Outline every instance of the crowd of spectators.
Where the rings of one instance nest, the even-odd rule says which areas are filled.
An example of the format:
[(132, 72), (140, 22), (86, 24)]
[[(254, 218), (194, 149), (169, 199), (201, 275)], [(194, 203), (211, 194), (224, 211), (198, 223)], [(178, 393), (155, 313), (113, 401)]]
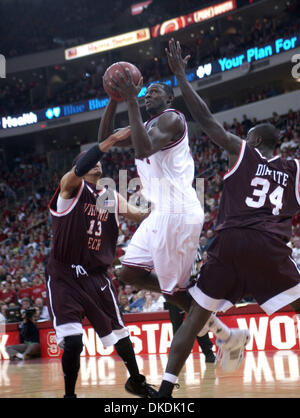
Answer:
[[(92, 57), (93, 65), (90, 61), (82, 61), (82, 70), (78, 70), (78, 61), (75, 68), (72, 62), (45, 69), (34, 70), (31, 74), (27, 72), (24, 76), (12, 74), (8, 74), (0, 94), (0, 114), (16, 114), (25, 111), (66, 104), (93, 98), (106, 96), (102, 84), (102, 77), (105, 70), (112, 62), (120, 60), (119, 51), (111, 51), (110, 55), (100, 54)], [(197, 27), (194, 32), (189, 38), (185, 37), (182, 41), (183, 53), (191, 55), (189, 68), (195, 68), (200, 64), (214, 61), (221, 57), (228, 57), (236, 55), (252, 46), (263, 46), (280, 37), (292, 37), (300, 32), (300, 22), (296, 15), (299, 10), (299, 2), (291, 1), (284, 12), (268, 16), (249, 16), (246, 20), (234, 15), (229, 19), (220, 20), (217, 24)], [(153, 53), (147, 59), (147, 54), (143, 54), (141, 62), (136, 62), (143, 75), (145, 85), (156, 80), (163, 80), (171, 75), (167, 62), (164, 50), (168, 42), (167, 38), (162, 38), (153, 58)], [(248, 91), (247, 97), (243, 97), (243, 102), (249, 103), (286, 92), (280, 86), (271, 83), (258, 91)], [(234, 107), (241, 104), (233, 101), (227, 100), (226, 108)], [(85, 7), (82, 3), (78, 0), (79, 7)], [(212, 111), (226, 110), (223, 108), (217, 108)], [(192, 5), (193, 1), (182, 2)], [(34, 37), (40, 41), (44, 37)], [(56, 20), (52, 20), (55, 25)]]
[[(23, 155), (14, 160), (10, 169), (3, 169), (2, 176), (3, 184), (17, 194), (17, 189), (24, 186), (24, 195), (20, 201), (16, 200), (13, 205), (2, 194), (0, 201), (0, 300), (1, 312), (4, 316), (7, 308), (18, 306), (22, 309), (32, 306), (39, 308), (40, 319), (48, 319), (48, 314), (45, 306), (46, 298), (46, 289), (44, 271), (51, 245), (51, 225), (47, 205), (58, 184), (60, 177), (65, 173), (52, 170), (45, 155)], [(195, 178), (204, 177), (205, 189), (205, 197), (204, 201), (205, 221), (199, 244), (202, 250), (203, 262), (207, 260), (207, 249), (214, 239), (216, 222), (222, 189), (222, 178), (227, 169), (227, 154), (212, 143), (202, 134), (192, 138), (190, 144), (195, 163), (196, 173)], [(121, 217), (120, 232), (115, 263), (109, 272), (117, 291), (122, 312), (149, 312), (154, 309), (163, 309), (164, 299), (151, 292), (138, 291), (130, 286), (125, 286), (119, 279), (121, 261), (132, 235), (137, 228), (136, 224)], [(300, 111), (296, 112), (290, 110), (287, 115), (281, 116), (274, 112), (270, 120), (278, 129), (280, 133), (275, 154), (280, 154), (286, 158), (300, 158), (299, 142), (300, 138)], [(128, 181), (136, 177), (133, 150), (116, 150), (108, 153), (103, 160), (103, 171), (106, 177), (111, 177), (118, 184), (119, 169), (127, 169)], [(293, 255), (300, 268), (300, 213), (293, 218), (293, 234), (289, 244), (293, 249)], [(244, 138), (249, 128), (257, 123), (256, 119), (251, 120), (245, 115), (242, 121), (234, 120), (232, 124), (224, 124), (227, 129)], [(42, 183), (37, 183), (37, 178), (42, 179)], [(40, 189), (36, 190), (36, 182)], [(128, 191), (129, 196), (134, 191)]]

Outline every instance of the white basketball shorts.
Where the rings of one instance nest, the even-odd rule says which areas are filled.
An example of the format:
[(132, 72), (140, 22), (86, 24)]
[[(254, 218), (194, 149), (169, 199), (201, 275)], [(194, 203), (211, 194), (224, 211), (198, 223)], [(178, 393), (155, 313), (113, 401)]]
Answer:
[(204, 220), (203, 211), (202, 210), (189, 214), (172, 214), (153, 211), (140, 225), (134, 234), (126, 251), (122, 264), (128, 266), (142, 268), (149, 271), (154, 270), (158, 278), (162, 292), (167, 294), (171, 294), (179, 290), (185, 290), (189, 283), (192, 267), (195, 257)]

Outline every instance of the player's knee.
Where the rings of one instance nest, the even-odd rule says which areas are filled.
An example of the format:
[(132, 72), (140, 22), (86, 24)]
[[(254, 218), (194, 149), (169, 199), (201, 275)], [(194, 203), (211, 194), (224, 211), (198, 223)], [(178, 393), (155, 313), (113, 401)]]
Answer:
[(82, 338), (82, 334), (78, 335), (76, 335), (68, 336), (64, 337), (64, 353), (80, 354), (83, 348)]
[(124, 283), (130, 285), (135, 285), (139, 282), (140, 274), (141, 274), (140, 269), (124, 266), (121, 271), (120, 280)]
[(300, 313), (300, 298), (294, 301), (290, 304), (295, 312)]

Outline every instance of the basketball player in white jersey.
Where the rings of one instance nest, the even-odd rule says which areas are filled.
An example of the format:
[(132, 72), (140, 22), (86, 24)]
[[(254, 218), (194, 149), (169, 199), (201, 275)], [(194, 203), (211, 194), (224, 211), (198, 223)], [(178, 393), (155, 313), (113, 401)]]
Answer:
[[(142, 185), (142, 196), (155, 207), (148, 218), (142, 222), (133, 236), (122, 262), (123, 266), (121, 280), (138, 288), (162, 292), (167, 300), (188, 312), (191, 301), (186, 291), (188, 286), (193, 263), (195, 258), (204, 220), (204, 214), (195, 190), (192, 186), (194, 175), (194, 162), (190, 151), (187, 124), (184, 115), (171, 107), (174, 96), (173, 89), (164, 83), (154, 83), (148, 87), (145, 97), (146, 112), (151, 116), (147, 122), (143, 123), (137, 97), (142, 85), (142, 78), (138, 85), (134, 84), (129, 72), (125, 71), (126, 77), (119, 72), (116, 77), (111, 77), (109, 83), (110, 88), (118, 92), (127, 102), (131, 133), (131, 143), (135, 150), (135, 161)], [(117, 104), (111, 98), (101, 122), (98, 139), (100, 141), (109, 135), (113, 128), (113, 119)], [(231, 330), (213, 315), (199, 335), (207, 334), (208, 328), (220, 338), (229, 339)], [(240, 364), (237, 358), (236, 367)]]

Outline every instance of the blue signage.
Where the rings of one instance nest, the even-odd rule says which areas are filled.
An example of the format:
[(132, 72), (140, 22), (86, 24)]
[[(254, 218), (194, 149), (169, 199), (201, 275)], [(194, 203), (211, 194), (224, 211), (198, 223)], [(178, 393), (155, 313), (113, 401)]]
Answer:
[(54, 118), (56, 118), (60, 117), (61, 113), (61, 108), (59, 107), (55, 107), (53, 108), (48, 108), (45, 113), (46, 118), (50, 120)]
[[(280, 38), (269, 44), (262, 47), (254, 46), (239, 54), (233, 57), (225, 57), (221, 58), (216, 61), (202, 65), (197, 68), (187, 72), (187, 79), (191, 82), (197, 79), (202, 79), (217, 73), (224, 72), (243, 66), (245, 64), (250, 64), (259, 60), (294, 49), (300, 45), (300, 33), (299, 35), (288, 38)], [(106, 97), (96, 98), (81, 102), (57, 106), (32, 112), (23, 113), (22, 115), (12, 115), (0, 117), (0, 129), (8, 129), (35, 124), (41, 122), (48, 121), (83, 113), (97, 110), (105, 108), (110, 98)], [(175, 76), (171, 76), (161, 81), (173, 87), (179, 85)], [(138, 97), (142, 97), (146, 95), (147, 86), (143, 86)]]
[(103, 108), (107, 106), (109, 99), (108, 97), (104, 98), (97, 99), (99, 98), (97, 98), (89, 100), (88, 105), (89, 111), (97, 110)]
[(280, 38), (269, 44), (262, 47), (257, 47), (257, 46), (249, 48), (244, 52), (232, 57), (225, 57), (221, 58), (214, 62), (205, 64), (198, 67), (196, 73), (199, 78), (203, 78), (219, 72), (224, 72), (236, 68), (238, 68), (245, 64), (250, 64), (257, 61), (288, 51), (295, 48), (300, 45), (300, 34), (286, 39)]

